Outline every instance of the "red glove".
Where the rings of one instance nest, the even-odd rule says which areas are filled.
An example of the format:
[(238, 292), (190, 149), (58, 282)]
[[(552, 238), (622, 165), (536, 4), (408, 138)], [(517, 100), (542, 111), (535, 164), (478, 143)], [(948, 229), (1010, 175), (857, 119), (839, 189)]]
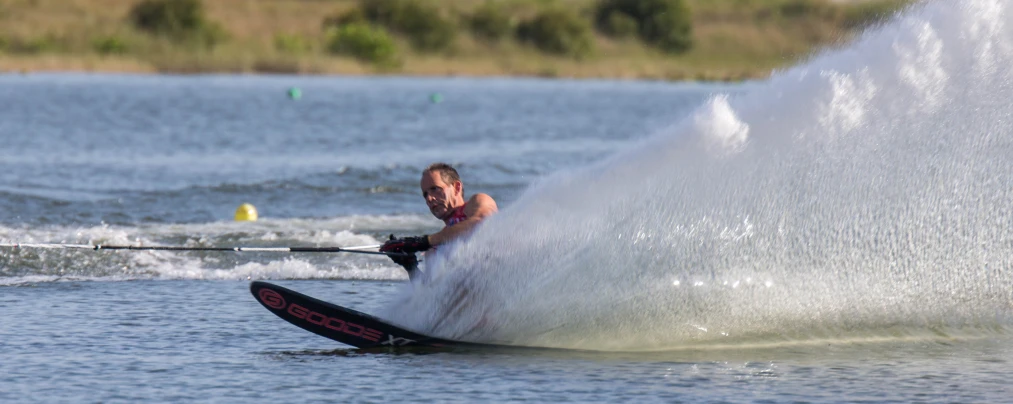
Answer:
[(426, 251), (432, 248), (427, 235), (412, 237), (395, 238), (392, 234), (391, 238), (380, 247), (379, 252), (403, 253), (412, 254), (418, 252)]
[(410, 277), (418, 267), (418, 261), (415, 255), (416, 252), (425, 251), (432, 248), (427, 236), (396, 238), (392, 234), (389, 240), (380, 247), (379, 252), (392, 253), (388, 255), (394, 262), (408, 270)]

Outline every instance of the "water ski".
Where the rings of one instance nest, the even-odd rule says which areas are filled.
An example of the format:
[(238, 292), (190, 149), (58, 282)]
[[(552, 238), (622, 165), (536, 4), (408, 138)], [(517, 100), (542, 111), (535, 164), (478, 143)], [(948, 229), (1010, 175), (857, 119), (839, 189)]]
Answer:
[(259, 302), (271, 312), (296, 326), (330, 339), (359, 348), (406, 347), (423, 347), (444, 348), (467, 347), (495, 347), (490, 345), (448, 340), (429, 336), (407, 330), (370, 315), (323, 301), (267, 282), (253, 281), (250, 287), (252, 293)]

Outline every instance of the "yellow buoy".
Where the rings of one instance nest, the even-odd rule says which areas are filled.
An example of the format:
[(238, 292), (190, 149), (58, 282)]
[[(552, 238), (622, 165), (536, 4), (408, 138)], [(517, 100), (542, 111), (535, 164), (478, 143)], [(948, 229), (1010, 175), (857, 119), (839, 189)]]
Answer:
[(252, 204), (244, 203), (236, 209), (235, 216), (235, 221), (256, 221), (258, 218), (258, 214), (256, 208)]

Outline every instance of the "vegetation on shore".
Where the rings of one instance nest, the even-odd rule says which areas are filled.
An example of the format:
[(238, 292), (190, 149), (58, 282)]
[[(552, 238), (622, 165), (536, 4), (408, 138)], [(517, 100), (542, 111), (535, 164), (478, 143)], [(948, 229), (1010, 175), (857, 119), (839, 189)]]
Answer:
[(199, 0), (0, 0), (0, 71), (66, 70), (193, 73), (202, 72), (250, 72), (330, 74), (482, 75), (715, 80), (734, 80), (765, 77), (774, 69), (790, 65), (824, 47), (837, 45), (909, 4), (912, 0), (866, 0), (846, 2), (823, 0)]

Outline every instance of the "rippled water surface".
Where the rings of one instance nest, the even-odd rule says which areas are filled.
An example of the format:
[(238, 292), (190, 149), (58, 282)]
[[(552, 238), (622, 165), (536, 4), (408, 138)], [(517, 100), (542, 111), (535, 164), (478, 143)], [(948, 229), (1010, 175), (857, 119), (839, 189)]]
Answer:
[[(0, 331), (0, 348), (3, 352), (0, 402), (256, 402), (279, 401), (320, 402), (373, 401), (622, 401), (639, 400), (660, 402), (745, 401), (1007, 402), (1011, 391), (1007, 378), (1013, 353), (1008, 340), (987, 338), (959, 341), (931, 340), (880, 342), (823, 343), (762, 349), (698, 350), (640, 353), (613, 353), (585, 351), (506, 350), (449, 352), (364, 353), (349, 349), (280, 321), (251, 299), (245, 281), (139, 281), (131, 282), (61, 282), (4, 288), (0, 297), (5, 319)], [(280, 281), (284, 286), (369, 311), (380, 308), (398, 286), (388, 281)]]

